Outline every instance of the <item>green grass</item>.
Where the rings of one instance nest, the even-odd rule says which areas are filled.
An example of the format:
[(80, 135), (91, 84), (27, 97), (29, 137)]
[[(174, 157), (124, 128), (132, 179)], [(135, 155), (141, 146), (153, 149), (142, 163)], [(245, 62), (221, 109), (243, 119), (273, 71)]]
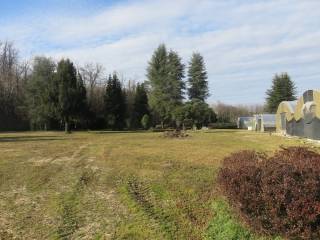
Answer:
[(217, 198), (212, 204), (212, 209), (215, 214), (208, 227), (206, 234), (206, 239), (211, 240), (223, 240), (221, 239), (230, 240), (272, 240), (281, 240), (280, 237), (273, 238), (269, 237), (258, 236), (247, 229), (237, 219), (233, 214), (231, 209), (223, 198)]
[(240, 224), (239, 224), (233, 216), (228, 206), (225, 201), (220, 199), (212, 202), (212, 209), (215, 213), (214, 217), (209, 226), (207, 230), (207, 238), (212, 240), (219, 239), (227, 239), (232, 240), (243, 239), (250, 240), (255, 238), (252, 233), (246, 229)]
[(161, 133), (141, 132), (78, 132), (68, 135), (58, 132), (38, 132), (4, 133), (0, 134), (0, 239), (164, 239), (268, 239), (256, 236), (242, 225), (222, 197), (218, 194), (215, 177), (223, 158), (232, 152), (244, 149), (253, 149), (270, 153), (282, 146), (305, 144), (302, 141), (246, 131), (220, 130), (203, 132), (190, 132), (191, 137), (184, 139), (173, 139), (163, 138)]

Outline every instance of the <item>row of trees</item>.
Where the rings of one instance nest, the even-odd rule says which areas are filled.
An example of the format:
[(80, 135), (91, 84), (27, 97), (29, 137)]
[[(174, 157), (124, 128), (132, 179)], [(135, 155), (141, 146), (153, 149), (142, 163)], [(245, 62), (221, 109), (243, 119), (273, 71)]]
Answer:
[(238, 116), (261, 112), (275, 112), (280, 102), (285, 100), (290, 101), (296, 99), (296, 91), (295, 84), (286, 73), (275, 75), (271, 87), (267, 92), (266, 106), (263, 110), (261, 106), (250, 107), (244, 106), (232, 106), (220, 103), (213, 106), (217, 114), (212, 109), (205, 101), (209, 95), (207, 74), (203, 57), (198, 53), (194, 53), (186, 67), (177, 52), (172, 50), (168, 51), (165, 45), (160, 45), (154, 52), (148, 64), (145, 83), (136, 83), (130, 80), (126, 82), (115, 73), (106, 77), (104, 67), (99, 64), (89, 64), (79, 67), (75, 66), (69, 59), (63, 59), (57, 63), (50, 58), (42, 57), (35, 57), (31, 63), (19, 61), (18, 53), (11, 43), (6, 42), (0, 43), (0, 130), (53, 129), (59, 129), (63, 128), (67, 131), (71, 128), (82, 128), (99, 129), (103, 128), (116, 129), (126, 128), (131, 129), (146, 128), (150, 126), (171, 127), (195, 126), (200, 127), (211, 122), (235, 122)]
[[(295, 84), (287, 73), (276, 74), (273, 79), (271, 88), (266, 91), (266, 103), (263, 105), (253, 105), (249, 106), (239, 105), (236, 106), (224, 104), (219, 102), (213, 106), (214, 111), (207, 105), (205, 101), (209, 95), (207, 75), (203, 58), (199, 53), (194, 53), (189, 63), (186, 82), (184, 81), (185, 73), (185, 66), (182, 62), (177, 52), (170, 50), (169, 53), (164, 45), (160, 45), (154, 53), (147, 70), (148, 82), (150, 89), (150, 106), (154, 114), (162, 124), (167, 123), (176, 124), (177, 127), (184, 123), (194, 124), (199, 127), (207, 124), (211, 122), (230, 123), (236, 123), (238, 117), (243, 116), (250, 116), (254, 114), (266, 112), (271, 113), (276, 113), (279, 104), (283, 101), (292, 101), (297, 99), (296, 94), (296, 88)], [(185, 92), (187, 93), (188, 101), (185, 101)]]
[(82, 128), (98, 129), (102, 128), (115, 129), (130, 129), (147, 128), (151, 126), (172, 127), (181, 127), (187, 124), (191, 126), (195, 125), (199, 127), (215, 120), (215, 114), (205, 101), (208, 96), (208, 88), (207, 75), (203, 58), (200, 54), (196, 53), (190, 59), (187, 78), (185, 82), (185, 66), (177, 52), (170, 50), (169, 53), (164, 45), (160, 45), (155, 51), (149, 63), (147, 70), (147, 81), (137, 84), (133, 81), (124, 82), (116, 72), (106, 78), (103, 66), (99, 64), (87, 64), (81, 67), (77, 67), (68, 59), (63, 59), (58, 62), (46, 57), (35, 57), (31, 63), (20, 63), (17, 51), (10, 42), (0, 44), (0, 111), (1, 130), (52, 129), (64, 129), (68, 131), (72, 128)]
[(67, 59), (63, 59), (56, 65), (51, 59), (44, 57), (36, 57), (34, 61), (33, 70), (28, 81), (27, 88), (27, 104), (29, 111), (29, 115), (32, 127), (37, 129), (58, 128), (57, 124), (64, 125), (66, 133), (70, 130), (71, 122), (75, 128), (99, 128), (122, 129), (126, 127), (137, 128), (141, 128), (141, 119), (145, 114), (149, 114), (147, 93), (144, 84), (130, 84), (127, 88), (123, 86), (117, 74), (109, 75), (106, 84), (98, 85), (97, 82), (102, 68), (98, 65), (88, 65), (78, 70), (71, 61)]
[[(189, 63), (186, 82), (185, 79), (185, 66), (182, 62), (181, 58), (177, 52), (172, 50), (168, 51), (165, 45), (161, 44), (155, 51), (149, 63), (147, 70), (147, 84), (149, 92), (149, 101), (150, 109), (156, 122), (160, 122), (161, 126), (168, 125), (173, 125), (177, 127), (181, 127), (187, 125), (200, 127), (209, 123), (215, 121), (216, 117), (214, 112), (205, 101), (209, 95), (207, 74), (203, 57), (198, 53), (193, 54)], [(187, 94), (189, 100), (185, 100)]]
[(257, 104), (258, 105), (233, 105), (227, 104), (220, 102), (219, 102), (211, 106), (215, 109), (214, 110), (217, 115), (217, 122), (222, 123), (232, 123), (236, 124), (237, 122), (238, 117), (243, 116), (252, 116), (253, 114), (257, 114), (262, 113), (265, 111), (265, 107), (266, 106)]
[(69, 59), (63, 59), (57, 63), (48, 57), (35, 57), (31, 63), (19, 61), (18, 52), (10, 42), (0, 43), (0, 130), (55, 129), (64, 129), (68, 132), (71, 128), (90, 128), (94, 129), (103, 128), (118, 129), (147, 127), (150, 123), (147, 116), (142, 123), (141, 121), (144, 115), (149, 116), (148, 98), (145, 84), (129, 81), (126, 86), (116, 73), (106, 78), (103, 67), (98, 64), (87, 64), (81, 67), (76, 67)]

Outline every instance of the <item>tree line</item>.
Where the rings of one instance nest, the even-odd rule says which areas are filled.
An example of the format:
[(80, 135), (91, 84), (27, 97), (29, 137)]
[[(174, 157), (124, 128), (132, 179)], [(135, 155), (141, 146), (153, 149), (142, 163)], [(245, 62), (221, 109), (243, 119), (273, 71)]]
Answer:
[[(171, 50), (167, 52), (166, 45), (160, 45), (155, 51), (148, 65), (146, 81), (139, 83), (130, 80), (126, 82), (115, 72), (106, 76), (104, 66), (91, 63), (78, 67), (68, 59), (62, 59), (57, 62), (48, 57), (40, 56), (34, 57), (31, 63), (19, 61), (18, 52), (10, 42), (0, 43), (0, 130), (54, 130), (63, 129), (68, 132), (72, 129), (110, 129), (114, 130), (131, 129), (146, 129), (150, 127), (173, 127), (194, 126), (200, 127), (207, 124), (215, 119), (215, 115), (213, 111), (205, 101), (209, 94), (208, 89), (207, 75), (203, 58), (199, 53), (194, 53), (189, 63), (188, 74), (185, 82), (185, 66), (177, 52)], [(185, 100), (188, 94), (188, 101)]]
[(20, 61), (17, 49), (9, 42), (0, 42), (0, 130), (54, 130), (63, 129), (67, 132), (71, 129), (110, 129), (114, 130), (131, 129), (146, 129), (150, 127), (165, 128), (169, 127), (180, 128), (202, 127), (214, 122), (235, 122), (238, 116), (249, 115), (253, 113), (264, 112), (274, 113), (281, 101), (290, 101), (296, 99), (296, 86), (287, 73), (274, 76), (271, 88), (266, 91), (266, 103), (264, 107), (258, 105), (254, 108), (246, 106), (233, 106), (219, 103), (211, 107), (206, 103), (209, 94), (207, 73), (204, 59), (200, 53), (193, 53), (186, 67), (177, 51), (168, 50), (163, 43), (155, 50), (148, 64), (145, 81), (138, 83), (131, 80), (125, 81), (115, 72), (106, 76), (103, 65), (90, 63), (82, 66), (77, 66), (68, 59), (62, 59), (57, 62), (48, 57), (38, 56), (33, 59), (31, 63)]

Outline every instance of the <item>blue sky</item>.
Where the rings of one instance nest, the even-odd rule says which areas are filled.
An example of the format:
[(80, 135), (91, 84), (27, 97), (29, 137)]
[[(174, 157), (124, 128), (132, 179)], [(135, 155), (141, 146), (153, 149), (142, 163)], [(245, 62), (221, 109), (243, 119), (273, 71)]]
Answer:
[(57, 60), (62, 57), (69, 57), (79, 65), (91, 62), (98, 62), (104, 65), (107, 73), (116, 70), (126, 78), (141, 81), (145, 80), (145, 69), (154, 49), (161, 43), (166, 43), (167, 47), (179, 51), (186, 65), (193, 51), (198, 51), (204, 56), (207, 67), (211, 95), (208, 101), (212, 103), (219, 101), (234, 104), (258, 104), (264, 102), (266, 88), (270, 86), (271, 80), (275, 73), (288, 72), (297, 85), (299, 94), (308, 89), (319, 89), (320, 79), (320, 0), (314, 0), (168, 0), (125, 0), (121, 1), (103, 0), (0, 0), (0, 40), (13, 40), (22, 58), (29, 59), (39, 54), (50, 56)]

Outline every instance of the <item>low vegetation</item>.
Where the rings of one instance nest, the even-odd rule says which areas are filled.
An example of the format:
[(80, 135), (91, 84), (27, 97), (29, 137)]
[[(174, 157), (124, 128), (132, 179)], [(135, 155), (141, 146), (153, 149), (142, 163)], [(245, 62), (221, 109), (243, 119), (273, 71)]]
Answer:
[(304, 147), (288, 147), (276, 152), (274, 155), (270, 156), (253, 151), (242, 151), (231, 155), (224, 160), (222, 168), (218, 175), (218, 180), (224, 193), (243, 219), (255, 230), (270, 235), (281, 235), (290, 239), (320, 239), (320, 200), (319, 196), (320, 190), (320, 166), (319, 164), (320, 158), (319, 154)]
[(185, 138), (189, 136), (189, 135), (186, 131), (178, 130), (174, 130), (170, 131), (165, 131), (163, 134), (164, 137), (169, 138)]

